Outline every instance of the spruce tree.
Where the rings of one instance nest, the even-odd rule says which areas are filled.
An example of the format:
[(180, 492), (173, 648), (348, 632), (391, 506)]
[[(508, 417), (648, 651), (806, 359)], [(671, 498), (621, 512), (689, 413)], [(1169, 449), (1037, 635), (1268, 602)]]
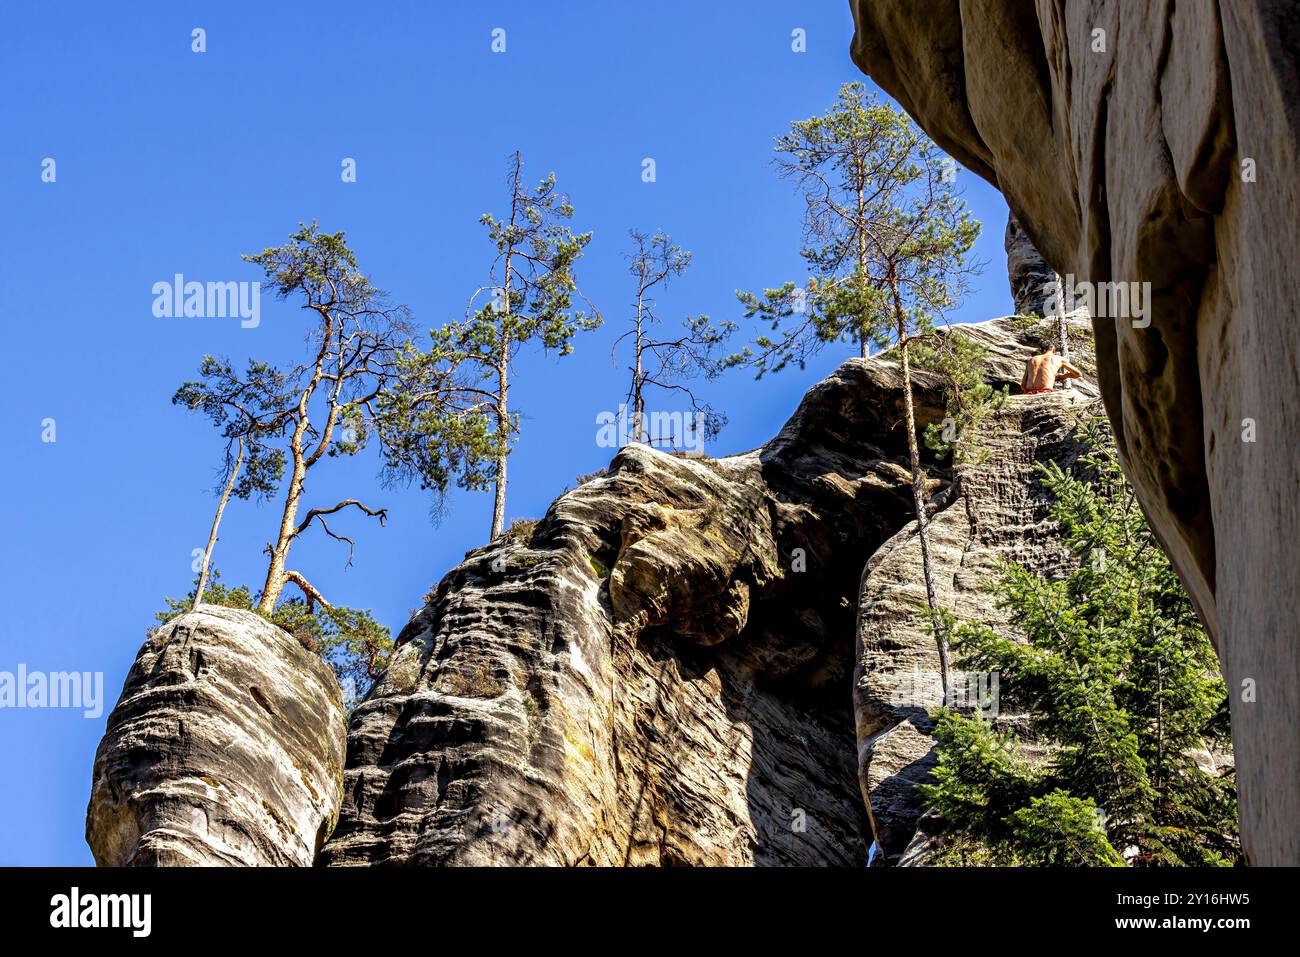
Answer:
[(939, 761), (934, 783), (921, 791), (943, 817), (946, 837), (941, 859), (949, 863), (1112, 864), (1125, 860), (1137, 865), (1209, 865), (1235, 863), (1239, 858), (1232, 779), (1202, 770), (1195, 755), (1229, 747), (1226, 691), (1209, 641), (1169, 561), (1154, 538), (1123, 474), (1103, 420), (1094, 420), (1080, 431), (1086, 452), (1071, 473), (1053, 463), (1042, 468), (1043, 483), (1055, 499), (1051, 512), (1077, 565), (1062, 579), (1050, 579), (1018, 565), (1005, 565), (993, 593), (1028, 643), (1009, 640), (980, 622), (964, 623), (954, 631), (954, 647), (966, 667), (1000, 673), (1000, 701), (1027, 709), (1034, 734), (1049, 747), (1046, 764), (1027, 761), (1014, 740), (977, 718), (941, 713), (936, 727)]

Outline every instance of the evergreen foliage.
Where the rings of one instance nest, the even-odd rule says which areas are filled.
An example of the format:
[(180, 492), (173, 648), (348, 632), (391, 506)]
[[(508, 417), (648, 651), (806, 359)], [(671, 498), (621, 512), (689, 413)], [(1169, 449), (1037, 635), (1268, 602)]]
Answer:
[(1194, 760), (1196, 750), (1229, 748), (1226, 691), (1209, 641), (1169, 561), (1156, 542), (1123, 474), (1103, 419), (1080, 428), (1085, 451), (1071, 473), (1053, 463), (1042, 468), (1042, 481), (1055, 500), (1051, 512), (1077, 565), (1066, 577), (1054, 581), (1015, 564), (1005, 564), (993, 594), (1028, 640), (1024, 644), (1001, 637), (982, 623), (963, 623), (953, 631), (953, 646), (965, 667), (1000, 673), (1000, 700), (1028, 711), (1034, 733), (1050, 747), (1049, 760), (1036, 764), (1026, 759), (1014, 741), (981, 718), (942, 712), (937, 720), (939, 766), (922, 793), (944, 819), (945, 836), (938, 860), (942, 863), (1223, 866), (1240, 860), (1232, 776), (1206, 773)]
[[(386, 665), (394, 646), (390, 631), (376, 621), (370, 611), (335, 605), (320, 605), (298, 596), (281, 601), (268, 616), (259, 610), (256, 596), (246, 585), (228, 586), (220, 581), (219, 571), (214, 567), (203, 596), (204, 603), (254, 612), (292, 635), (306, 648), (318, 654), (332, 668), (343, 690), (346, 708), (350, 711), (363, 698)], [(183, 599), (164, 598), (166, 608), (155, 615), (157, 622), (164, 624), (194, 608), (194, 589)]]

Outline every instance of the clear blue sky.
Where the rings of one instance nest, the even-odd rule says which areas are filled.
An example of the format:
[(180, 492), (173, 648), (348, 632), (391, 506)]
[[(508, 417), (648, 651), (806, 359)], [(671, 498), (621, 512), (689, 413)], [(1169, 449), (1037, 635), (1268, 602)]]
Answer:
[[(0, 153), (0, 274), (5, 292), (6, 400), (2, 405), (0, 670), (103, 671), (106, 714), (92, 721), (73, 711), (0, 709), (0, 864), (91, 864), (83, 833), (94, 747), (161, 598), (188, 591), (192, 550), (206, 541), (219, 440), (206, 421), (170, 406), (170, 395), (206, 352), (281, 360), (300, 355), (303, 326), (297, 308), (264, 296), (261, 327), (241, 330), (236, 319), (155, 319), (151, 286), (179, 272), (198, 280), (259, 280), (238, 255), (282, 242), (301, 219), (346, 231), (363, 267), (426, 327), (459, 316), (490, 261), (479, 215), (500, 205), (507, 153), (520, 148), (531, 179), (553, 170), (576, 208), (575, 227), (596, 232), (579, 279), (608, 324), (578, 339), (573, 357), (524, 356), (512, 393), (526, 420), (512, 463), (508, 519), (541, 516), (552, 498), (611, 457), (596, 444), (595, 414), (616, 408), (627, 384), (608, 354), (631, 295), (623, 261), (627, 228), (664, 229), (696, 255), (693, 269), (660, 299), (661, 314), (740, 318), (733, 292), (802, 279), (799, 200), (769, 166), (771, 144), (791, 120), (824, 111), (843, 82), (861, 78), (847, 54), (853, 24), (846, 3), (775, 0), (523, 3), (60, 3), (14, 0), (0, 11), (0, 102), (6, 148)], [(356, 564), (345, 570), (345, 547), (313, 533), (295, 545), (294, 561), (332, 600), (370, 609), (396, 632), (431, 585), (487, 536), (491, 496), (458, 492), (442, 525), (432, 526), (420, 492), (379, 488), (373, 457), (316, 469), (308, 495), (320, 505), (354, 493), (390, 510), (388, 527), (341, 519), (357, 540)], [(773, 435), (808, 387), (850, 353), (848, 347), (758, 384), (742, 371), (704, 390), (732, 419), (709, 453), (746, 451)], [(953, 321), (976, 321), (1011, 311), (1001, 244), (1007, 208), (995, 190), (962, 171), (967, 201), (986, 228), (977, 251), (989, 268)], [(232, 502), (216, 556), (226, 581), (261, 584), (272, 508)], [(207, 53), (191, 53), (192, 28), (207, 29)], [(358, 182), (341, 182), (342, 158), (356, 158)], [(491, 30), (506, 29), (507, 53), (491, 53)], [(792, 29), (807, 30), (807, 53), (791, 52)], [(658, 182), (642, 183), (643, 158), (656, 159)], [(57, 182), (41, 182), (43, 158), (57, 160)], [(57, 442), (41, 442), (43, 419), (56, 420)]]

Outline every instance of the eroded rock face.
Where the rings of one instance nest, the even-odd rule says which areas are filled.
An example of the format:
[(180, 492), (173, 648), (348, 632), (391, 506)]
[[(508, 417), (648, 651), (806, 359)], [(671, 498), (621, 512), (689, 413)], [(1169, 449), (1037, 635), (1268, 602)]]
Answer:
[[(964, 467), (931, 503), (929, 531), (936, 599), (960, 620), (980, 621), (1014, 641), (1020, 638), (988, 592), (997, 577), (996, 562), (1008, 560), (1050, 576), (1065, 574), (1072, 562), (1049, 515), (1051, 498), (1042, 485), (1036, 468), (1051, 461), (1067, 469), (1082, 451), (1076, 435), (1081, 423), (1103, 413), (1098, 388), (1085, 377), (1044, 396), (1013, 395), (977, 429), (978, 459)], [(921, 818), (924, 807), (915, 790), (934, 766), (931, 712), (943, 702), (937, 651), (929, 628), (917, 523), (913, 518), (872, 554), (864, 569), (859, 593), (853, 693), (860, 787), (874, 817), (881, 852), (887, 864), (922, 864), (928, 833)], [(1016, 393), (1025, 358), (1034, 352), (1037, 337), (1055, 328), (1054, 322), (1024, 323), (1002, 320), (956, 327), (954, 333), (971, 338), (985, 350), (984, 380), (995, 387), (1010, 386)], [(988, 676), (954, 673), (958, 706), (981, 709), (1000, 731), (1017, 732), (1025, 718), (1003, 707)], [(1074, 315), (1067, 320), (1074, 331), (1087, 328), (1087, 320)], [(1093, 364), (1091, 349), (1076, 357), (1086, 369)], [(1008, 256), (1014, 285), (1016, 259)]]
[[(937, 602), (961, 621), (980, 621), (1014, 641), (1020, 636), (1008, 624), (1006, 613), (995, 607), (989, 589), (998, 576), (996, 561), (1010, 561), (1052, 577), (1066, 574), (1073, 561), (1060, 543), (1058, 526), (1049, 516), (1050, 501), (1035, 467), (1052, 461), (1067, 469), (1081, 452), (1076, 433), (1082, 421), (1102, 414), (1101, 404), (1091, 383), (1076, 381), (1074, 390), (1031, 396), (1013, 395), (978, 431), (988, 457), (962, 470), (959, 478), (936, 502), (929, 529)], [(928, 624), (917, 522), (911, 521), (873, 555), (864, 572), (860, 594), (854, 698), (861, 786), (873, 809), (882, 851), (895, 864), (913, 839), (923, 806), (914, 788), (934, 767), (931, 712), (942, 704), (938, 656)], [(1023, 717), (1002, 707), (989, 676), (958, 673), (954, 682), (958, 706), (981, 709), (1000, 731), (1014, 730)]]
[(337, 816), (346, 734), (341, 693), (330, 667), (285, 632), (249, 612), (203, 604), (156, 630), (139, 652), (96, 755), (85, 834), (98, 864), (106, 866), (234, 865), (310, 866)]
[(1044, 287), (1054, 282), (1054, 273), (1013, 215), (1009, 215), (1004, 237), (1004, 248), (1007, 254), (1008, 278), (1016, 312), (1020, 315), (1046, 315), (1045, 304), (1049, 296)]
[[(756, 451), (722, 459), (686, 459), (636, 445), (622, 449), (605, 472), (558, 498), (542, 521), (468, 555), (404, 629), (389, 668), (350, 722), (344, 774), (340, 693), (327, 667), (283, 632), (250, 613), (206, 606), (158, 630), (141, 650), (97, 756), (86, 834), (100, 864), (542, 864), (863, 865), (872, 836), (866, 794), (886, 857), (896, 861), (918, 830), (915, 784), (928, 771), (930, 747), (925, 680), (899, 686), (900, 675), (933, 672), (934, 648), (916, 613), (922, 597), (904, 436), (900, 370), (893, 361), (852, 359), (811, 390), (778, 436)], [(1062, 561), (1032, 469), (1035, 462), (1070, 460), (1076, 421), (1097, 409), (1096, 390), (1085, 380), (1071, 393), (1013, 398), (985, 427), (989, 458), (959, 474), (926, 460), (940, 600), (960, 614), (989, 620), (985, 587), (995, 556), (1050, 570)], [(996, 386), (1017, 382), (1036, 333), (1032, 324), (1000, 320), (959, 329), (986, 348), (985, 379)], [(942, 416), (940, 379), (917, 369), (913, 387), (921, 426)]]
[(1216, 643), (1230, 690), (1243, 844), (1248, 860), (1257, 864), (1300, 864), (1300, 491), (1300, 322), (1300, 273), (1291, 262), (1300, 243), (1300, 182), (1293, 173), (1300, 150), (1300, 17), (1292, 0), (1180, 3), (1163, 0), (925, 0), (850, 0), (856, 23), (852, 56), (947, 152), (1002, 190), (1016, 216), (1052, 267), (1078, 281), (1150, 284), (1148, 317), (1095, 318), (1099, 382), (1126, 472)]
[[(640, 446), (623, 448), (603, 475), (560, 497), (537, 527), (474, 552), (442, 581), (429, 603), (403, 631), (390, 669), (352, 718), (340, 823), (320, 857), (325, 864), (865, 864), (871, 837), (859, 780), (858, 750), (871, 682), (854, 697), (853, 668), (891, 669), (890, 648), (905, 649), (910, 622), (880, 623), (876, 662), (854, 653), (857, 598), (863, 563), (906, 524), (911, 508), (898, 367), (877, 358), (849, 361), (810, 392), (777, 438), (751, 453), (720, 459), (679, 458)], [(1048, 395), (1014, 421), (1003, 452), (1021, 467), (1059, 439), (1067, 402)], [(988, 380), (1015, 383), (1031, 350), (1023, 327), (1001, 321), (962, 328), (989, 348)], [(992, 549), (997, 535), (1014, 541), (1026, 519), (1023, 509), (991, 499), (972, 547)], [(909, 787), (877, 795), (876, 814), (914, 822), (917, 810)], [(940, 382), (922, 370), (915, 380), (920, 422), (940, 418)], [(983, 490), (1000, 499), (1008, 490), (989, 481), (949, 501), (941, 515), (955, 515)], [(933, 466), (929, 492), (942, 493), (952, 476)], [(913, 592), (920, 573), (913, 567), (896, 600)]]
[(680, 458), (641, 446), (621, 449), (605, 474), (560, 497), (534, 531), (479, 549), (443, 580), (429, 604), (405, 629), (390, 669), (352, 719), (341, 822), (321, 858), (326, 864), (863, 864), (870, 840), (857, 782), (850, 696), (854, 592), (865, 555), (896, 530), (909, 497), (893, 371), (852, 361), (814, 389), (778, 438), (750, 454), (715, 460)]

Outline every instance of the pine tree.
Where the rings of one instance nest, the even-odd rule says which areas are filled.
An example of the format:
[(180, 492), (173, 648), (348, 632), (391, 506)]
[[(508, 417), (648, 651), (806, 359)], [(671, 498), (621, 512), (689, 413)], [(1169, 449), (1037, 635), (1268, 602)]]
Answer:
[[(172, 403), (206, 414), (225, 440), (220, 497), (189, 608), (202, 601), (243, 607), (240, 589), (209, 590), (208, 571), (222, 516), (230, 499), (279, 500), (275, 535), (266, 547), (268, 562), (264, 586), (250, 609), (298, 634), (305, 644), (348, 649), (349, 675), (359, 676), (355, 661), (364, 661), (370, 679), (392, 641), (369, 613), (331, 603), (289, 559), (294, 545), (313, 527), (347, 546), (350, 565), (356, 543), (334, 526), (339, 516), (356, 512), (384, 523), (388, 514), (353, 497), (311, 507), (306, 500), (307, 478), (332, 458), (356, 456), (375, 438), (389, 474), (419, 474), (426, 487), (445, 488), (449, 473), (480, 452), (464, 435), (444, 436), (437, 458), (413, 459), (405, 450), (424, 441), (421, 422), (398, 422), (390, 410), (409, 402), (410, 389), (427, 384), (408, 381), (403, 360), (411, 351), (408, 309), (394, 303), (361, 271), (343, 233), (325, 233), (314, 223), (301, 225), (286, 243), (242, 258), (260, 267), (279, 298), (297, 300), (308, 319), (308, 356), (293, 365), (279, 366), (262, 359), (250, 359), (242, 372), (227, 358), (204, 356), (198, 379), (181, 383)], [(424, 403), (431, 419), (445, 417), (451, 402), (441, 395)], [(282, 599), (286, 585), (295, 585), (301, 597)]]
[(243, 258), (261, 267), (280, 298), (300, 297), (310, 319), (308, 360), (284, 370), (260, 360), (250, 360), (243, 375), (227, 360), (206, 356), (200, 366), (201, 379), (182, 383), (172, 401), (191, 410), (202, 410), (221, 429), (228, 444), (238, 441), (247, 453), (242, 477), (230, 487), (236, 498), (273, 496), (289, 469), (276, 536), (267, 549), (270, 559), (258, 609), (269, 616), (286, 585), (292, 583), (312, 602), (326, 604), (324, 598), (302, 573), (287, 566), (292, 544), (314, 524), (351, 548), (352, 539), (334, 532), (325, 518), (351, 508), (384, 522), (386, 513), (349, 498), (327, 507), (308, 509), (299, 522), (307, 475), (330, 456), (355, 455), (365, 443), (372, 404), (395, 384), (392, 364), (409, 333), (407, 309), (391, 304), (359, 269), (342, 233), (325, 234), (314, 224), (302, 226), (287, 243)]
[(806, 201), (803, 256), (812, 274), (804, 288), (791, 283), (763, 294), (737, 293), (747, 316), (768, 323), (773, 333), (726, 360), (730, 366), (751, 365), (758, 377), (804, 361), (829, 343), (854, 340), (865, 358), (872, 344), (897, 347), (903, 382), (904, 417), (927, 600), (937, 645), (945, 701), (951, 701), (949, 651), (936, 600), (911, 378), (913, 343), (932, 336), (934, 321), (954, 305), (965, 290), (965, 279), (973, 269), (965, 260), (980, 230), (953, 187), (952, 165), (904, 113), (876, 100), (861, 83), (842, 86), (836, 104), (824, 115), (792, 123), (790, 132), (777, 140), (775, 162), (782, 175), (793, 180)]
[[(531, 190), (523, 185), (521, 155), (515, 152), (508, 168), (509, 212), (501, 220), (487, 212), (480, 218), (496, 251), (488, 282), (471, 297), (465, 320), (433, 330), (428, 351), (410, 353), (403, 359), (404, 372), (412, 381), (426, 383), (413, 389), (413, 395), (438, 398), (432, 413), (424, 400), (414, 400), (393, 411), (394, 422), (426, 421), (436, 438), (434, 444), (449, 436), (471, 453), (461, 464), (461, 483), (470, 488), (495, 486), (490, 539), (497, 539), (505, 529), (508, 454), (519, 429), (519, 415), (509, 400), (515, 360), (522, 348), (534, 341), (562, 356), (572, 353), (574, 335), (600, 326), (600, 315), (574, 307), (578, 289), (574, 270), (593, 234), (574, 234), (566, 224), (574, 215), (568, 197), (558, 192), (553, 172)], [(426, 455), (418, 442), (408, 444), (408, 461), (435, 461), (439, 455)], [(478, 467), (480, 454), (492, 459), (487, 470)]]
[(658, 332), (661, 321), (657, 313), (656, 295), (689, 268), (692, 254), (673, 242), (667, 234), (658, 232), (651, 236), (636, 230), (629, 230), (633, 250), (627, 257), (629, 271), (636, 283), (633, 311), (629, 319), (630, 328), (615, 340), (612, 355), (627, 340), (631, 340), (630, 381), (626, 401), (635, 440), (648, 444), (661, 437), (651, 435), (647, 424), (646, 393), (652, 388), (684, 395), (692, 411), (703, 419), (703, 438), (715, 438), (726, 420), (724, 415), (700, 400), (686, 382), (700, 374), (712, 379), (720, 371), (715, 352), (735, 329), (734, 322), (712, 323), (707, 316), (687, 317), (675, 333), (665, 335)]
[(1051, 746), (1051, 760), (1040, 766), (1022, 758), (1013, 739), (1000, 735), (982, 719), (941, 713), (937, 725), (939, 763), (933, 783), (921, 792), (941, 812), (947, 836), (943, 857), (949, 862), (1113, 864), (1123, 858), (1140, 865), (1209, 865), (1235, 862), (1239, 857), (1232, 780), (1205, 772), (1196, 764), (1195, 752), (1229, 746), (1226, 693), (1210, 643), (1166, 556), (1157, 544), (1124, 477), (1103, 421), (1095, 420), (1080, 431), (1085, 450), (1074, 475), (1051, 463), (1041, 470), (1065, 544), (1079, 564), (1066, 577), (1054, 581), (1017, 565), (1006, 565), (993, 593), (1028, 640), (1026, 645), (1000, 636), (982, 623), (965, 623), (955, 630), (954, 646), (967, 667), (1000, 673), (1000, 700), (1027, 708), (1034, 732)]

